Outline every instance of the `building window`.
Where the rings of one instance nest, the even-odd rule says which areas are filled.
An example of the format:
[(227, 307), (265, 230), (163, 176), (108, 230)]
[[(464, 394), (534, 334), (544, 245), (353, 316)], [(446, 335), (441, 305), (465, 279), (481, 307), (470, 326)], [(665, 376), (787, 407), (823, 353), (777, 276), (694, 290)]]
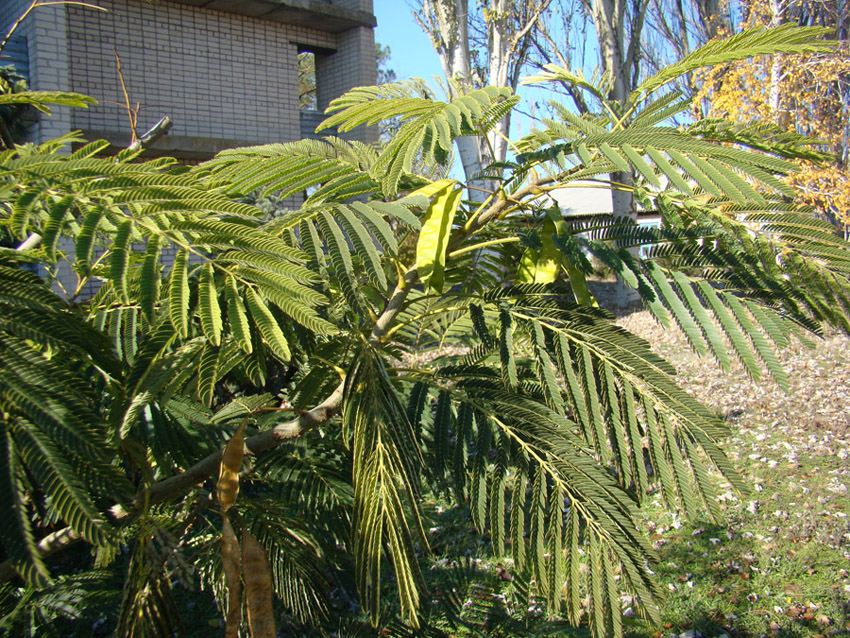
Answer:
[(299, 109), (302, 111), (313, 111), (317, 110), (317, 88), (316, 75), (315, 54), (310, 51), (303, 51), (298, 54), (298, 77)]

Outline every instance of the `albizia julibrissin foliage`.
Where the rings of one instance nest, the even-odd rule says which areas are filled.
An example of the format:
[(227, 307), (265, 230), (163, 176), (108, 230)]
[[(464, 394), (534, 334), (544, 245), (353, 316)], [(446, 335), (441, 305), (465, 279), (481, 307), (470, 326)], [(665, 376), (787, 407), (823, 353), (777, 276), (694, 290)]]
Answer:
[[(624, 104), (603, 102), (604, 113), (580, 117), (565, 110), (517, 144), (515, 161), (489, 169), (494, 190), (484, 203), (471, 205), (456, 180), (428, 181), (411, 170), (448, 161), (455, 136), (483, 134), (519, 101), (506, 89), (484, 88), (441, 103), (408, 84), (356, 89), (333, 103), (326, 124), (342, 130), (397, 117), (398, 134), (381, 150), (333, 138), (230, 150), (191, 170), (164, 159), (141, 161), (131, 153), (101, 158), (105, 143), (78, 145), (70, 155), (56, 152), (71, 139), (0, 153), (0, 215), (4, 234), (30, 248), (0, 250), (0, 499), (4, 581), (20, 578), (20, 587), (2, 589), (7, 626), (38, 626), (98, 609), (120, 636), (170, 635), (181, 626), (174, 588), (211, 587), (232, 636), (244, 618), (254, 636), (273, 635), (275, 623), (338, 627), (339, 604), (355, 601), (375, 625), (428, 635), (513, 627), (500, 599), (477, 594), (463, 601), (457, 588), (432, 606), (421, 568), (428, 560), (428, 536), (420, 509), (424, 497), (455, 501), (548, 616), (588, 623), (597, 637), (622, 634), (621, 596), (628, 593), (643, 616), (657, 623), (662, 594), (651, 570), (655, 553), (634, 522), (639, 504), (660, 494), (672, 508), (719, 517), (714, 491), (716, 472), (742, 490), (742, 481), (722, 451), (725, 424), (675, 383), (673, 368), (596, 306), (586, 282), (592, 256), (607, 265), (635, 290), (660, 323), (680, 326), (694, 349), (726, 366), (739, 359), (756, 379), (765, 372), (786, 383), (773, 349), (828, 324), (850, 329), (850, 248), (829, 224), (793, 202), (785, 180), (799, 158), (820, 159), (803, 138), (768, 127), (737, 127), (702, 121), (678, 129), (664, 123), (692, 105), (667, 85), (697, 68), (779, 51), (786, 55), (827, 50), (818, 29), (758, 29), (709, 45), (643, 82)], [(636, 199), (664, 220), (657, 230), (604, 216), (572, 224), (551, 205), (550, 192), (622, 171), (633, 172)], [(93, 299), (61, 298), (22, 265), (37, 264), (49, 274), (68, 261), (81, 291), (90, 280), (103, 284)], [(284, 200), (306, 194), (300, 206), (268, 218), (247, 200), (271, 193)], [(598, 96), (600, 90), (553, 66), (534, 81), (575, 81)], [(91, 547), (93, 559), (56, 560), (76, 541)], [(120, 598), (109, 601), (106, 582), (117, 574), (124, 583)]]

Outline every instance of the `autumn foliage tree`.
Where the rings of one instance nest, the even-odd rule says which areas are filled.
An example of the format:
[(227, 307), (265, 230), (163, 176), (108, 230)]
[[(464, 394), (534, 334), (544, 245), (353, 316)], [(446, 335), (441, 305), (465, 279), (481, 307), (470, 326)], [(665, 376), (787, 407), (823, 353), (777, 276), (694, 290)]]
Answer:
[(825, 35), (839, 43), (832, 50), (814, 54), (762, 56), (706, 70), (694, 79), (700, 84), (698, 108), (709, 118), (721, 118), (735, 122), (758, 120), (819, 140), (823, 150), (835, 156), (832, 162), (818, 166), (806, 160), (798, 160), (802, 169), (786, 180), (794, 189), (800, 202), (810, 206), (823, 216), (841, 225), (846, 233), (850, 230), (850, 96), (850, 12), (844, 4), (828, 0), (741, 0), (738, 7), (741, 14), (741, 28), (792, 23), (801, 25), (826, 27), (832, 32)]

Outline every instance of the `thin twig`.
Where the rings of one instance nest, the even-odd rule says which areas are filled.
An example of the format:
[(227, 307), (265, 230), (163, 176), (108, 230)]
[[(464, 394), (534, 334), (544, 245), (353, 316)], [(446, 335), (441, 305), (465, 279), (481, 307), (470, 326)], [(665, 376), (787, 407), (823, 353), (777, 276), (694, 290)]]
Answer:
[(127, 111), (131, 132), (131, 146), (134, 145), (138, 138), (136, 130), (138, 121), (138, 105), (136, 110), (132, 109), (122, 70), (121, 60), (116, 48), (113, 47), (113, 51), (116, 61), (116, 66), (117, 72), (124, 99), (124, 104)]

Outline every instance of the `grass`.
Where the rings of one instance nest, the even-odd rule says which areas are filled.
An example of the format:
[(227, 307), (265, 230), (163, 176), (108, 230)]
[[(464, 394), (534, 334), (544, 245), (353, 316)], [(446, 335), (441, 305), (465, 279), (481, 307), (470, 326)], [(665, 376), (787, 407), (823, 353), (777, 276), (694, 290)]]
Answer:
[(676, 331), (661, 331), (643, 311), (622, 320), (623, 326), (645, 337), (678, 368), (683, 386), (726, 417), (733, 433), (725, 448), (752, 488), (742, 496), (723, 489), (720, 499), (725, 519), (715, 526), (705, 521), (686, 523), (656, 502), (644, 510), (644, 524), (661, 556), (658, 574), (668, 591), (663, 630), (638, 624), (632, 628), (631, 636), (660, 638), (694, 629), (707, 638), (727, 634), (733, 637), (803, 637), (850, 636), (850, 448), (850, 414), (847, 410), (850, 397), (850, 339), (830, 334), (809, 350), (796, 342), (780, 355), (791, 380), (791, 390), (784, 394), (769, 378), (753, 382), (738, 365), (725, 375), (713, 361), (696, 358)]

